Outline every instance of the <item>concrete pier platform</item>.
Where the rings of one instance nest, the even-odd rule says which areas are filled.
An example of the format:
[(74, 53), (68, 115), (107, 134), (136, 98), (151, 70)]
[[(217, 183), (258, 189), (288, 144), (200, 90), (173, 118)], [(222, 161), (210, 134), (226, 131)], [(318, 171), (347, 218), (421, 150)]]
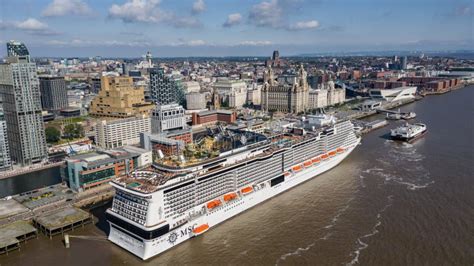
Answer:
[(0, 200), (0, 219), (2, 219), (22, 213), (28, 212), (30, 210), (15, 200), (13, 199), (9, 199), (11, 200)]
[(0, 254), (4, 254), (16, 249), (20, 249), (20, 243), (25, 242), (29, 239), (37, 237), (37, 229), (27, 222), (23, 221), (16, 221), (18, 222), (11, 223), (7, 225), (0, 227)]
[(93, 216), (87, 212), (83, 210), (77, 208), (71, 207), (67, 207), (69, 208), (62, 209), (43, 215), (34, 218), (33, 222), (36, 227), (43, 233), (51, 238), (55, 235), (59, 234), (63, 234), (69, 230), (73, 230), (78, 227), (82, 227), (86, 224), (92, 222)]

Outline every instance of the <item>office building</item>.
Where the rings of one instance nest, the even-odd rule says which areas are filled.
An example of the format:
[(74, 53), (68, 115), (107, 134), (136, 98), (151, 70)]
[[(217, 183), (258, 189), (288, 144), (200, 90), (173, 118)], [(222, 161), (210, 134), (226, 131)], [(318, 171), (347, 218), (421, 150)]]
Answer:
[(309, 97), (308, 108), (311, 109), (323, 108), (327, 106), (328, 106), (328, 91), (323, 89), (318, 89), (316, 90), (310, 90), (309, 93)]
[(182, 82), (183, 88), (186, 94), (187, 93), (196, 92), (200, 92), (200, 86), (199, 82), (193, 81), (189, 81), (185, 82)]
[(29, 61), (29, 56), (24, 56), (25, 52), (21, 46), (8, 47), (9, 53), (17, 53), (19, 56), (8, 57), (6, 63), (0, 64), (0, 96), (3, 100), (4, 115), (7, 125), (8, 142), (12, 161), (23, 165), (27, 165), (47, 159), (47, 150), (43, 120), (42, 113), (39, 81), (36, 69), (36, 64)]
[(143, 115), (135, 117), (118, 119), (98, 121), (96, 127), (96, 145), (105, 149), (110, 149), (124, 146), (129, 145), (135, 145), (140, 143), (140, 133), (146, 132), (151, 133), (151, 128), (150, 117)]
[(65, 82), (64, 77), (42, 76), (38, 78), (40, 82), (41, 100), (43, 110), (54, 111), (58, 111), (67, 107), (68, 106), (67, 93), (66, 83)]
[(192, 92), (187, 94), (186, 95), (186, 109), (189, 110), (201, 110), (206, 108), (207, 101), (206, 99), (206, 95), (203, 93), (196, 92)]
[(173, 130), (178, 129), (184, 129), (186, 126), (186, 121), (184, 109), (181, 105), (175, 104), (171, 104), (167, 105), (157, 105), (153, 111), (152, 110), (151, 123), (152, 133), (161, 133), (165, 131)]
[(7, 123), (6, 123), (4, 114), (2, 106), (0, 101), (0, 171), (9, 170), (11, 167), (11, 162), (9, 149), (7, 135)]
[(400, 63), (400, 67), (402, 70), (406, 70), (407, 69), (408, 59), (407, 61), (407, 56), (402, 56), (404, 57), (401, 57)]
[(181, 81), (165, 74), (164, 69), (160, 68), (154, 68), (149, 70), (150, 74), (150, 83), (149, 83), (151, 99), (155, 104), (160, 104), (165, 105), (169, 104), (174, 103), (182, 104), (185, 99), (184, 91), (182, 87)]
[(269, 68), (265, 76), (265, 83), (262, 92), (262, 109), (266, 111), (277, 111), (287, 113), (297, 113), (305, 111), (308, 107), (309, 90), (309, 86), (307, 82), (307, 75), (302, 65), (301, 66), (296, 76), (281, 79), (278, 83), (274, 78), (272, 68)]
[(7, 56), (10, 57), (27, 57), (28, 62), (29, 60), (29, 52), (25, 44), (17, 41), (12, 41), (14, 40), (7, 42)]
[(218, 91), (219, 95), (226, 96), (230, 95), (233, 92), (240, 92), (245, 91), (246, 93), (246, 87), (247, 87), (245, 82), (241, 80), (232, 80), (225, 78), (219, 78), (216, 83), (213, 84), (213, 89)]
[[(108, 182), (117, 177), (130, 173), (137, 168), (140, 160), (140, 154), (133, 152), (129, 152), (123, 149), (118, 149), (108, 151), (87, 153), (73, 156), (66, 160), (66, 178), (71, 189), (75, 191), (83, 191)], [(145, 156), (149, 156), (146, 152)]]
[(132, 117), (143, 114), (148, 115), (150, 111), (154, 107), (153, 103), (146, 102), (144, 98), (144, 92), (143, 88), (138, 88), (133, 85), (133, 81), (131, 77), (109, 76), (103, 76), (101, 79), (101, 89), (98, 95), (92, 100), (90, 108), (90, 114), (97, 117), (106, 117), (121, 118)]

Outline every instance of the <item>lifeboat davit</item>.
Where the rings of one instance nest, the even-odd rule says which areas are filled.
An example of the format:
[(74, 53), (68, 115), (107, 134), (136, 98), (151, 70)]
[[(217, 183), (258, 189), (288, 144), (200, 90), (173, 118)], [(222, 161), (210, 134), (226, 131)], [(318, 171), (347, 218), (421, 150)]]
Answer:
[(235, 193), (231, 193), (224, 195), (224, 201), (226, 201), (227, 202), (232, 200), (236, 198), (237, 196), (237, 194)]
[(328, 153), (330, 157), (331, 156), (332, 157), (336, 155), (337, 152), (336, 151), (332, 151)]
[(244, 188), (242, 190), (241, 188), (241, 193), (245, 195), (250, 193), (253, 192), (253, 188), (249, 186)]
[(327, 160), (329, 157), (329, 155), (327, 154), (323, 154), (321, 157), (322, 160)]
[(320, 162), (320, 158), (318, 157), (313, 159), (312, 158), (312, 163), (315, 164), (319, 163)]
[(302, 170), (302, 166), (300, 165), (295, 165), (297, 166), (293, 166), (292, 169), (294, 172), (298, 172)]
[(310, 160), (305, 162), (304, 163), (304, 167), (308, 167), (312, 166), (312, 161)]
[(220, 200), (218, 199), (212, 201), (208, 203), (207, 204), (207, 208), (209, 209), (213, 209), (221, 205), (222, 204)]
[(343, 148), (338, 148), (337, 151), (337, 153), (342, 153), (346, 150)]
[(204, 224), (200, 225), (194, 228), (193, 231), (194, 235), (197, 236), (202, 234), (206, 232), (209, 228), (208, 224)]

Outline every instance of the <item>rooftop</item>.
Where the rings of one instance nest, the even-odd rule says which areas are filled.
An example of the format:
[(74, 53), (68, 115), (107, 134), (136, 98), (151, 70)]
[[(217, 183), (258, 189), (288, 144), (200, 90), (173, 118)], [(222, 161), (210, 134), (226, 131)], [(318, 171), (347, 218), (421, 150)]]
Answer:
[(25, 221), (17, 221), (1, 227), (0, 228), (0, 248), (5, 248), (5, 247), (19, 243), (19, 240), (16, 238), (22, 236), (38, 231), (32, 225)]

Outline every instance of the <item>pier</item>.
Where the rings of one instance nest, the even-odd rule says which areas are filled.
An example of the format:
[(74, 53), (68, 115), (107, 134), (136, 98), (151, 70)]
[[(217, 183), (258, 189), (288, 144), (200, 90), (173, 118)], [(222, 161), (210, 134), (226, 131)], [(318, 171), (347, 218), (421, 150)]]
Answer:
[(67, 208), (36, 217), (33, 221), (34, 225), (43, 233), (51, 238), (55, 235), (59, 234), (63, 234), (68, 231), (73, 230), (78, 227), (82, 227), (86, 224), (92, 222), (93, 216), (87, 212), (83, 210), (72, 207)]
[(17, 249), (20, 249), (20, 243), (25, 242), (30, 239), (37, 238), (37, 229), (32, 226), (32, 225), (25, 221), (16, 221), (18, 222), (11, 223), (7, 225), (0, 227), (0, 254), (4, 254)]

